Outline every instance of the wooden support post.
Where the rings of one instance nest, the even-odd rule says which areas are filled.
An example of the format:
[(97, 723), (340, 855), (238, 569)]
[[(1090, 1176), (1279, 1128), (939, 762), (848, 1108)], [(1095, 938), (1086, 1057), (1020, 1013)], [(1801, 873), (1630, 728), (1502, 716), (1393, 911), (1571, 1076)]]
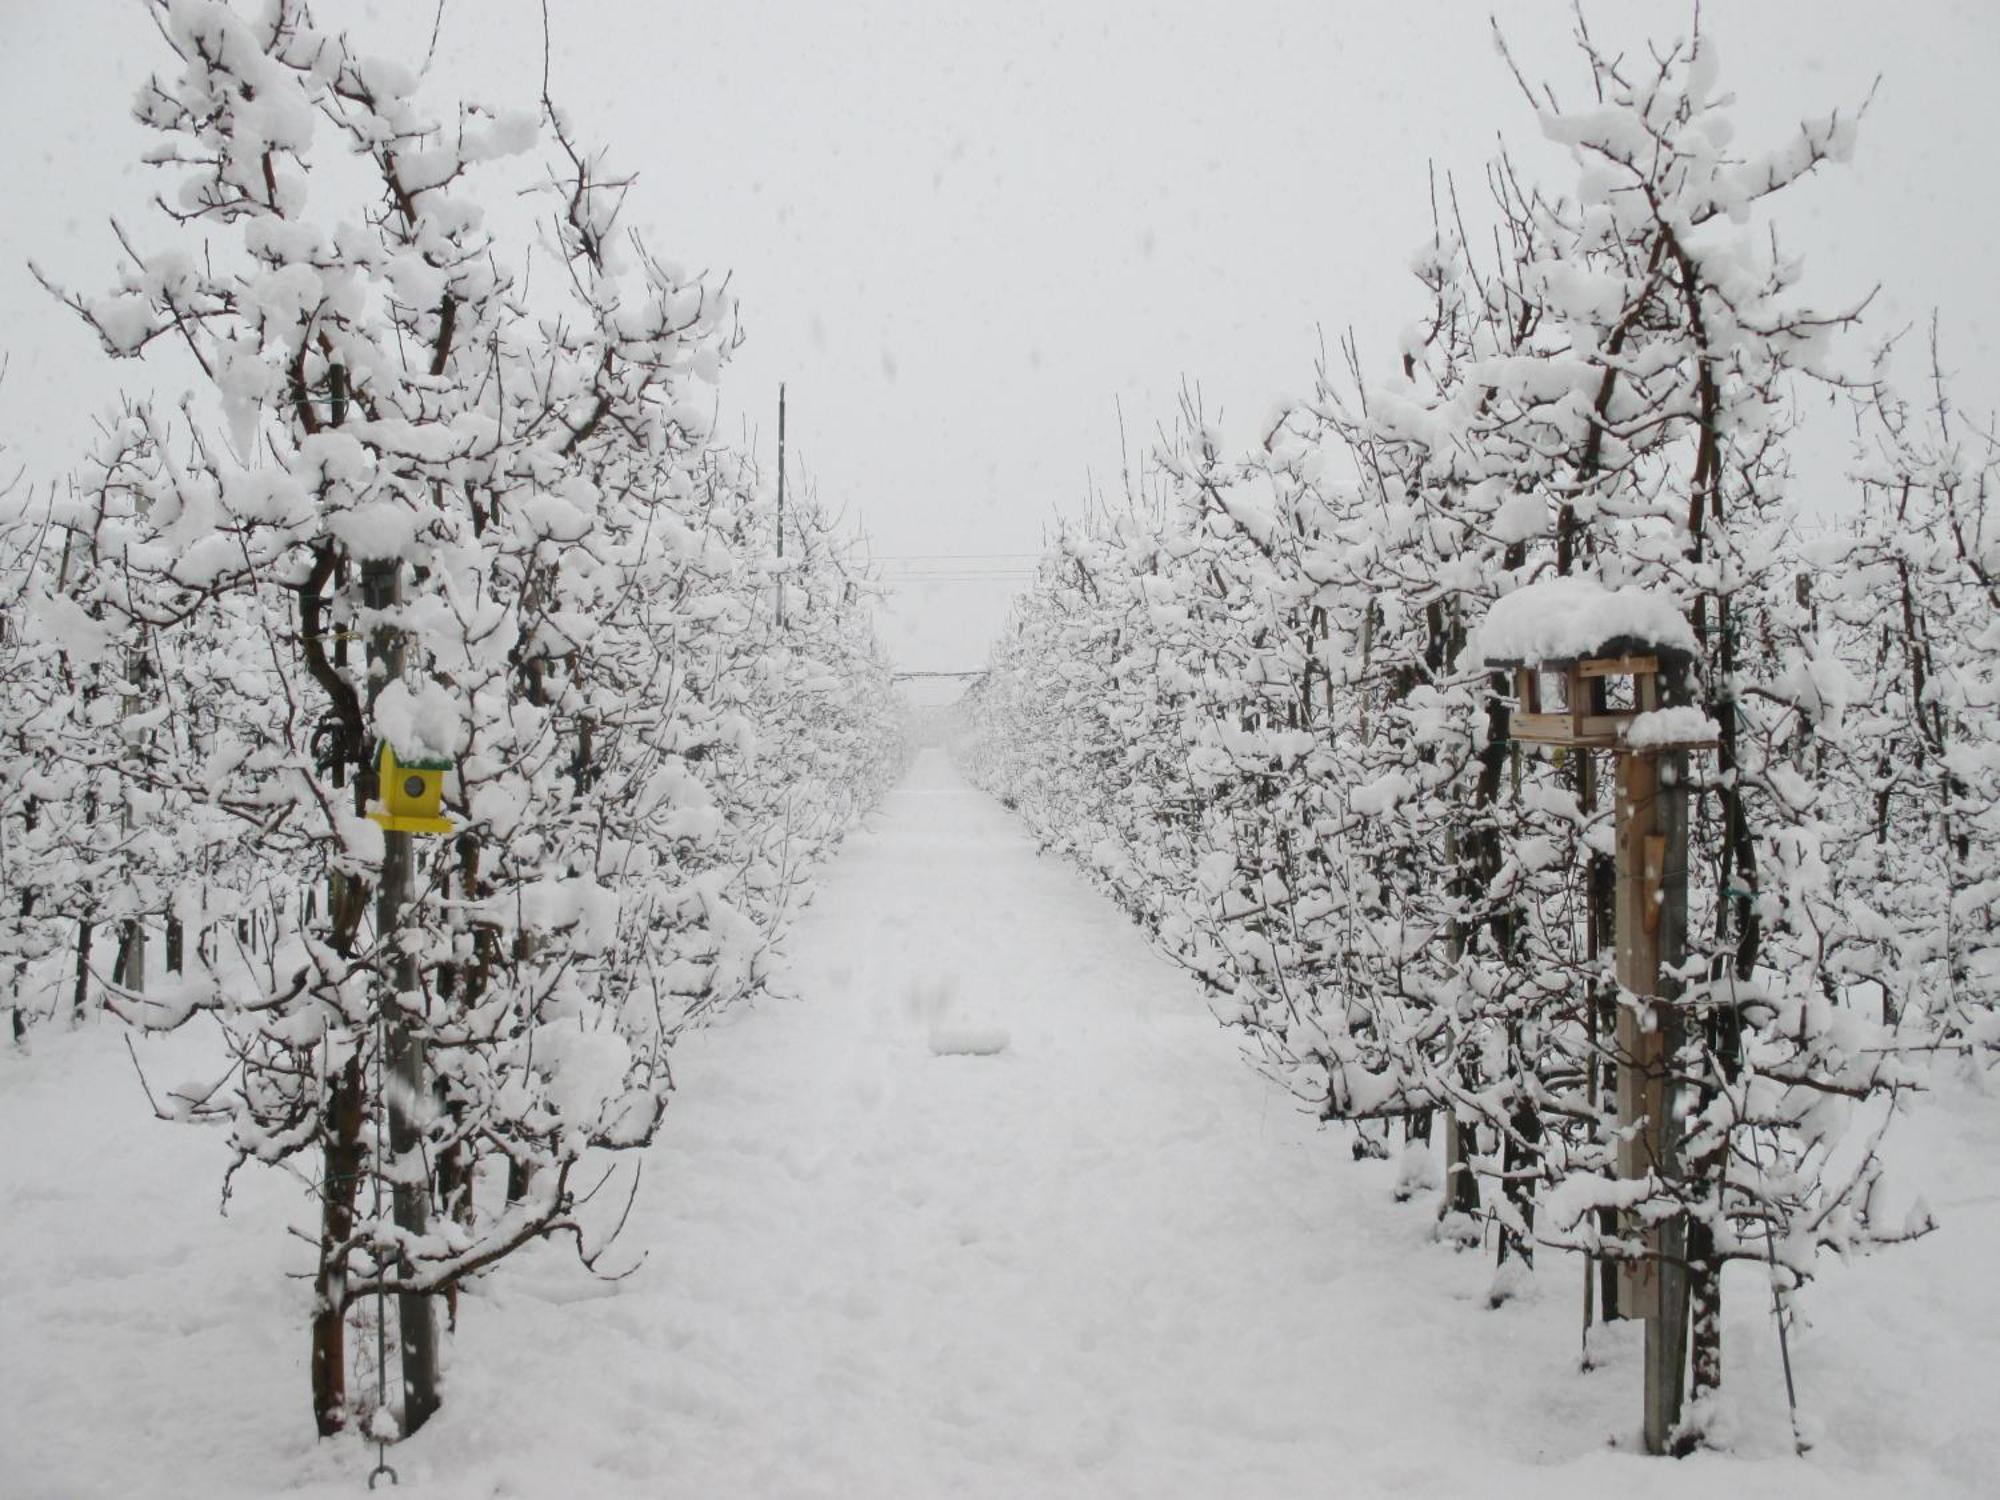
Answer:
[[(1608, 1224), (1635, 1253), (1618, 1257), (1605, 1311), (1645, 1320), (1645, 1445), (1650, 1452), (1665, 1453), (1681, 1415), (1687, 1348), (1687, 1219), (1682, 1202), (1675, 1082), (1681, 1042), (1680, 973), (1686, 957), (1687, 823), (1687, 746), (1632, 745), (1636, 723), (1662, 707), (1665, 696), (1685, 703), (1684, 678), (1695, 641), (1678, 619), (1651, 642), (1617, 632), (1549, 650), (1535, 615), (1544, 607), (1568, 614), (1603, 592), (1599, 584), (1567, 578), (1528, 586), (1495, 605), (1481, 633), (1495, 649), (1487, 666), (1514, 671), (1517, 703), (1508, 721), (1512, 738), (1585, 756), (1600, 747), (1616, 754), (1612, 919), (1617, 997), (1616, 1016), (1606, 1025), (1596, 964), (1585, 1002), (1593, 1059), (1588, 1081), (1595, 1107), (1602, 1087), (1600, 1052), (1607, 1039), (1615, 1077), (1617, 1128), (1614, 1173), (1622, 1181), (1647, 1185)], [(1594, 865), (1589, 902), (1589, 952), (1598, 958), (1604, 934), (1601, 865)], [(1580, 762), (1578, 790), (1585, 808), (1595, 799), (1594, 772)], [(1587, 1294), (1584, 1360), (1589, 1359)], [(1494, 634), (1506, 610), (1512, 622)]]
[[(1684, 957), (1686, 876), (1685, 753), (1627, 752), (1618, 754), (1615, 841), (1617, 979), (1625, 995), (1645, 998), (1641, 1004), (1621, 1003), (1616, 1024), (1617, 1091), (1620, 1137), (1616, 1173), (1622, 1179), (1675, 1178), (1677, 1146), (1669, 1074), (1678, 1042), (1677, 983), (1662, 975)], [(1646, 1319), (1644, 1434), (1648, 1452), (1664, 1453), (1681, 1414), (1684, 1391), (1686, 1288), (1680, 1264), (1683, 1229), (1677, 1219), (1643, 1224), (1636, 1214), (1625, 1216), (1624, 1234), (1645, 1244), (1647, 1258), (1620, 1262), (1618, 1304), (1621, 1315)]]

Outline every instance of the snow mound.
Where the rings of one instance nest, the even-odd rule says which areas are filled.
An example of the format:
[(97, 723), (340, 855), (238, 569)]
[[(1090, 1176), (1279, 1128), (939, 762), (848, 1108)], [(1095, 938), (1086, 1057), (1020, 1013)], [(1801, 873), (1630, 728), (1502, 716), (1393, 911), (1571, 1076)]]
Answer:
[(943, 1023), (933, 1025), (928, 1034), (928, 1048), (934, 1056), (972, 1055), (977, 1056), (997, 1055), (1009, 1047), (1011, 1039), (1007, 1031), (1000, 1027)]
[(960, 1015), (958, 980), (954, 974), (940, 974), (918, 979), (909, 986), (906, 997), (909, 1009), (924, 1031), (928, 1049), (933, 1056), (969, 1055), (988, 1056), (1000, 1053), (1010, 1046), (1010, 1034), (1001, 1027), (964, 1020)]
[(1622, 730), (1622, 740), (1632, 748), (1645, 748), (1669, 746), (1715, 744), (1720, 736), (1720, 728), (1701, 707), (1686, 705), (1655, 710), (1637, 715)]
[(1609, 589), (1593, 577), (1560, 577), (1540, 580), (1496, 601), (1477, 630), (1476, 650), (1487, 662), (1522, 663), (1569, 661), (1601, 653), (1606, 647), (1662, 647), (1693, 654), (1698, 643), (1673, 598), (1633, 587)]

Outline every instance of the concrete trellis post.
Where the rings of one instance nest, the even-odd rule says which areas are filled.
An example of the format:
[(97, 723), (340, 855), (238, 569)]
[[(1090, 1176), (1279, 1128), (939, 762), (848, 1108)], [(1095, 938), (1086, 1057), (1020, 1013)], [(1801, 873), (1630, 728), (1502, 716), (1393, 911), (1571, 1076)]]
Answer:
[[(387, 961), (386, 985), (380, 1002), (385, 1010), (397, 1009), (383, 1020), (389, 1148), (395, 1162), (405, 1162), (421, 1149), (421, 1128), (414, 1116), (414, 1104), (428, 1091), (426, 1048), (400, 1011), (400, 996), (420, 994), (416, 958), (399, 948)], [(398, 1294), (404, 1436), (416, 1431), (439, 1407), (439, 1352), (433, 1298), (419, 1291)], [(409, 898), (412, 871), (411, 820), (385, 810), (376, 817), (384, 826), (384, 850), (377, 893), (377, 931), (385, 942), (393, 943), (401, 928), (401, 909)], [(385, 621), (376, 625), (369, 639), (370, 707), (383, 686), (403, 676), (406, 646), (401, 631)], [(393, 1218), (399, 1231), (420, 1238), (429, 1231), (429, 1185), (399, 1177), (392, 1185)], [(401, 602), (400, 563), (394, 560), (369, 560), (362, 566), (362, 602), (369, 611), (390, 612)], [(406, 789), (377, 787), (381, 807), (393, 808)], [(386, 750), (377, 762), (377, 774), (397, 766), (393, 750)]]

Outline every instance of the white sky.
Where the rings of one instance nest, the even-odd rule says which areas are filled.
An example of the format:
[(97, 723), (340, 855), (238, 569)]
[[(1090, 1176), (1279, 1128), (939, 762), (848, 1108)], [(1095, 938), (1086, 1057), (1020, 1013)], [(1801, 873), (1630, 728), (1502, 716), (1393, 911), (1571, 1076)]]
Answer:
[[(1246, 435), (1279, 395), (1308, 387), (1319, 342), (1352, 326), (1378, 369), (1420, 302), (1404, 267), (1429, 225), (1427, 162), (1453, 172), (1476, 214), (1482, 164), (1503, 136), (1552, 188), (1568, 185), (1492, 46), (1485, 15), (1493, 8), (1526, 70), (1568, 98), (1581, 94), (1567, 7), (1553, 2), (1181, 0), (834, 0), (552, 0), (556, 97), (641, 180), (629, 213), (662, 254), (733, 275), (749, 338), (725, 377), (723, 434), (754, 432), (769, 463), (778, 381), (789, 382), (792, 472), (867, 531), (879, 555), (1031, 553), (1052, 516), (1082, 507), (1088, 481), (1118, 487), (1120, 403), (1134, 460), (1189, 380), (1232, 432)], [(2000, 293), (1994, 285), (1992, 86), (2000, 76), (2000, 13), (1978, 0), (1709, 0), (1702, 23), (1718, 44), (1745, 146), (1766, 142), (1801, 115), (1860, 100), (1882, 74), (1854, 164), (1781, 200), (1779, 231), (1828, 305), (1883, 283), (1871, 322), (1878, 333), (1943, 312), (1947, 355), (1975, 408), (2000, 401)], [(112, 366), (26, 276), (27, 256), (92, 290), (113, 272), (108, 215), (139, 224), (151, 185), (127, 102), (165, 54), (134, 0), (0, 0), (0, 307), (13, 368), (0, 392), (0, 438), (37, 483), (61, 471), (136, 369)], [(969, 580), (962, 574), (1026, 566), (1004, 556), (983, 563), (889, 565), (954, 575), (897, 589), (882, 628), (899, 663), (928, 670), (978, 666), (1019, 579)], [(536, 0), (448, 0), (437, 67), (440, 103), (465, 91), (502, 104), (532, 104), (542, 63)], [(319, 0), (321, 23), (346, 23), (366, 50), (422, 53), (432, 7), (385, 0)], [(1600, 43), (1630, 48), (1686, 27), (1688, 6), (1597, 0), (1587, 14)], [(1805, 471), (1831, 491), (1832, 458)]]

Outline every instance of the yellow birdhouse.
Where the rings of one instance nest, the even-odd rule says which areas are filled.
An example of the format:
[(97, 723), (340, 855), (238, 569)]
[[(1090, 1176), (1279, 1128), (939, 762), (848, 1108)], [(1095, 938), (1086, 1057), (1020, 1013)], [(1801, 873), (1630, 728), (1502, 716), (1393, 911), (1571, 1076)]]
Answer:
[(441, 813), (444, 774), (452, 767), (449, 760), (400, 760), (386, 741), (379, 747), (377, 761), (379, 800), (368, 805), (367, 816), (389, 830), (412, 834), (446, 834), (454, 831), (455, 824)]

